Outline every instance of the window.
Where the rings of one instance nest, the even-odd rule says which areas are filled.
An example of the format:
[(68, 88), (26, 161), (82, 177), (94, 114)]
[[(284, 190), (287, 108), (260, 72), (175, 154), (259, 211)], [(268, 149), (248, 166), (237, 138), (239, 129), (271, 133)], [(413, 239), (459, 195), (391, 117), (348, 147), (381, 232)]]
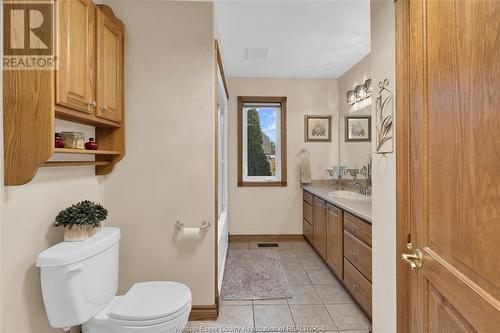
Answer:
[(286, 147), (286, 97), (238, 97), (238, 186), (287, 186)]

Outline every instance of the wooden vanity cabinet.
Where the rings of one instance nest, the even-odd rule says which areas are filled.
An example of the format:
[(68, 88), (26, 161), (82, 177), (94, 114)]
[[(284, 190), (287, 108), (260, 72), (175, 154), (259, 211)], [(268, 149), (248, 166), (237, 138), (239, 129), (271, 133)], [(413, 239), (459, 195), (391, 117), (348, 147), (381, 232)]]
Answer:
[(328, 203), (327, 205), (326, 242), (326, 261), (328, 265), (339, 278), (343, 279), (343, 211), (340, 209)]
[(322, 258), (326, 258), (326, 217), (327, 215), (326, 202), (318, 197), (314, 197), (314, 241), (313, 245), (318, 252)]
[(62, 106), (87, 115), (94, 113), (96, 105), (95, 98), (95, 64), (96, 60), (95, 55), (95, 6), (93, 2), (89, 0), (61, 0), (56, 2), (57, 10), (57, 25), (57, 54), (58, 68), (55, 74), (56, 89), (55, 90), (55, 100), (56, 106)]
[(305, 191), (303, 191), (303, 233), (305, 238), (312, 244), (314, 244), (314, 222), (313, 215), (314, 217), (313, 210), (313, 195)]
[(303, 235), (312, 244), (315, 249), (365, 312), (371, 317), (372, 311), (372, 228), (370, 223), (303, 190)]
[(96, 14), (97, 59), (97, 85), (96, 90), (97, 94), (97, 103), (96, 116), (102, 118), (116, 122), (121, 122), (123, 114), (123, 58), (124, 24), (116, 17), (108, 6), (98, 6)]
[(371, 224), (345, 211), (344, 216), (344, 284), (368, 315), (372, 316), (372, 250), (371, 246), (372, 242), (372, 228)]

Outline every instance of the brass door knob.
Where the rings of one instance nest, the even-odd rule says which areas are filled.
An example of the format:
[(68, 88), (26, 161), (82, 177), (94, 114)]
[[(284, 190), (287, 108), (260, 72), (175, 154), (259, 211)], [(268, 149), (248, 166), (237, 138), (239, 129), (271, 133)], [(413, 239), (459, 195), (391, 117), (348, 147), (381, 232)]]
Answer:
[(416, 249), (414, 253), (409, 254), (403, 253), (401, 256), (402, 260), (410, 265), (412, 270), (415, 270), (422, 267), (423, 263), (423, 257), (422, 252), (418, 249)]

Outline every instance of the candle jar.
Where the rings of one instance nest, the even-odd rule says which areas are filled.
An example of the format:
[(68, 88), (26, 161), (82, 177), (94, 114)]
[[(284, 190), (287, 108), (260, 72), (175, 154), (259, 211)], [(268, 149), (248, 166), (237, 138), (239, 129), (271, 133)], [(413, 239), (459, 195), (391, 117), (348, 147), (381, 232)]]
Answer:
[(61, 135), (61, 133), (55, 133), (55, 148), (65, 148), (65, 144), (63, 139)]
[(88, 150), (96, 150), (98, 149), (98, 145), (97, 144), (93, 138), (89, 138), (89, 141), (85, 143), (85, 149)]

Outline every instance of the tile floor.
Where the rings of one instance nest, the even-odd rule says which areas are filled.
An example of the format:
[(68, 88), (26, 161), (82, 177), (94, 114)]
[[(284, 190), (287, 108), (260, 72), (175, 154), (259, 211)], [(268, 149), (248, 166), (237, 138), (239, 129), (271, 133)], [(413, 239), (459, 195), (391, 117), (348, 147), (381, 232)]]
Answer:
[[(291, 298), (287, 299), (243, 301), (222, 301), (218, 320), (214, 322), (189, 322), (184, 333), (225, 332), (231, 333), (248, 332), (319, 332), (323, 331), (336, 332), (365, 333), (370, 332), (370, 322), (326, 265), (307, 242), (292, 242), (288, 243), (279, 243), (280, 248), (264, 248), (278, 252), (289, 284)], [(259, 249), (256, 243), (230, 243), (229, 251), (236, 250)]]

